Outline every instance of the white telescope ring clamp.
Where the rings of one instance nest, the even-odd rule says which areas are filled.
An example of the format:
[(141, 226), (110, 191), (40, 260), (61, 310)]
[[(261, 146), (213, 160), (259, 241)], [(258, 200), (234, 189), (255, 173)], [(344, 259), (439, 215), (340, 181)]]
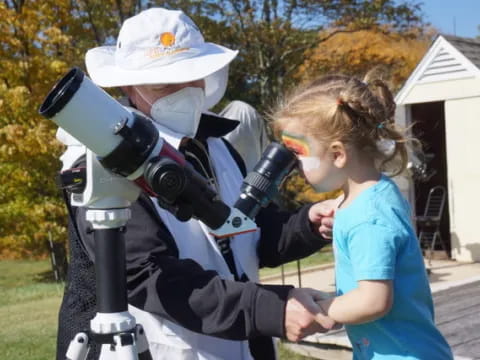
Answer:
[(125, 226), (127, 222), (131, 217), (131, 212), (129, 208), (125, 208), (121, 209), (104, 209), (100, 210), (94, 209), (88, 209), (86, 213), (86, 220), (91, 223), (94, 229), (106, 229), (117, 228)]

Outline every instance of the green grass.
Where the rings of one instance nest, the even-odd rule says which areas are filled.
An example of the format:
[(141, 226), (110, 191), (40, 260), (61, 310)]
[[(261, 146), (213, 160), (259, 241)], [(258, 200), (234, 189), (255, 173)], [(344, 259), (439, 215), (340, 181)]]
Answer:
[(63, 284), (54, 282), (51, 274), (49, 260), (43, 261), (0, 261), (0, 346), (2, 359), (45, 360), (55, 359), (55, 348), (57, 324), (57, 316), (63, 290)]
[[(49, 261), (24, 261), (0, 261), (0, 359), (50, 360), (55, 358), (55, 354), (58, 311), (63, 293), (63, 284), (54, 282)], [(290, 351), (280, 344), (279, 349), (279, 356), (281, 360), (307, 360), (311, 359)], [(305, 263), (309, 266), (318, 264), (329, 259), (328, 251), (324, 250), (321, 254), (316, 254), (301, 262), (303, 267)], [(296, 269), (295, 262), (286, 268)]]
[[(331, 245), (327, 245), (319, 251), (299, 261), (301, 269), (304, 269), (315, 266), (333, 263), (333, 254)], [(260, 278), (263, 278), (267, 276), (280, 275), (281, 273), (281, 267), (277, 267), (275, 268), (262, 268), (260, 271)], [(284, 272), (286, 273), (297, 270), (297, 261), (293, 261), (284, 265)]]

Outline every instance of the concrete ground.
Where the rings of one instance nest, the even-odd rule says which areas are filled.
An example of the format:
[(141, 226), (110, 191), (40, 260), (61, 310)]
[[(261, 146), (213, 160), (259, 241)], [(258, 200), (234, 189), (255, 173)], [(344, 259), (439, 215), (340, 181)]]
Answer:
[[(430, 283), (436, 306), (437, 321), (443, 319), (442, 308), (447, 308), (453, 305), (442, 305), (440, 308), (438, 299), (443, 299), (447, 290), (455, 292), (457, 298), (452, 298), (451, 302), (458, 302), (458, 296), (472, 292), (462, 289), (468, 289), (468, 284), (477, 285), (480, 280), (480, 263), (461, 263), (450, 260), (432, 260), (430, 268)], [(328, 360), (333, 359), (338, 360), (351, 359), (351, 345), (343, 330), (339, 330), (324, 334), (315, 334), (306, 338), (299, 344), (287, 344), (286, 346), (295, 351), (314, 358)], [(300, 278), (296, 271), (287, 273), (282, 282), (281, 276), (272, 276), (263, 278), (261, 283), (270, 284), (290, 284), (296, 286), (309, 287), (328, 292), (335, 292), (333, 263), (312, 268), (302, 269), (302, 274)], [(457, 360), (480, 359), (479, 353), (471, 353), (465, 346), (456, 348), (455, 345), (458, 341), (453, 332), (451, 332), (441, 324), (437, 323), (451, 345)], [(480, 307), (480, 303), (472, 305), (476, 308), (472, 312), (477, 318)], [(471, 329), (475, 334), (480, 334), (480, 321), (478, 325), (474, 324), (475, 329)]]
[[(480, 263), (461, 263), (451, 260), (432, 260), (430, 281), (432, 292), (439, 291), (443, 289), (462, 284), (462, 282), (469, 281), (476, 277), (480, 278)], [(302, 273), (300, 281), (302, 287), (309, 287), (328, 292), (335, 292), (334, 267), (332, 263), (311, 268), (301, 269)], [(284, 283), (293, 285), (299, 287), (299, 278), (296, 271), (286, 274)], [(263, 284), (282, 284), (282, 280), (280, 276), (270, 276), (261, 279)]]

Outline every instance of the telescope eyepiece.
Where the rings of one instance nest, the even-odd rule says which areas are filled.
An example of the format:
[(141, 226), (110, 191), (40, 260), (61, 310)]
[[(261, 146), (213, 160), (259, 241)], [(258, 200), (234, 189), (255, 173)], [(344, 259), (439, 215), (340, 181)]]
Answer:
[(286, 177), (297, 164), (297, 159), (294, 153), (281, 144), (273, 142), (269, 145), (263, 153), (261, 158), (252, 171), (247, 176), (242, 184), (240, 197), (235, 204), (234, 207), (240, 210), (250, 218), (253, 219), (261, 208), (267, 206), (277, 193), (281, 184)]

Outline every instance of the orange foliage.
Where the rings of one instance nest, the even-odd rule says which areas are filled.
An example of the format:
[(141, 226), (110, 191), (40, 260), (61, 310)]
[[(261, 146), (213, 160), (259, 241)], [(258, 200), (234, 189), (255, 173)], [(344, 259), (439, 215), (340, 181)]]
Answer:
[(287, 178), (282, 187), (281, 192), (283, 205), (292, 210), (304, 204), (322, 201), (324, 200), (336, 198), (342, 194), (342, 190), (338, 190), (322, 193), (317, 193), (306, 181), (303, 176), (296, 172), (294, 172)]
[[(427, 50), (431, 40), (431, 35), (417, 35), (413, 33), (403, 34), (385, 31), (385, 29), (378, 28), (374, 30), (364, 30), (348, 33), (338, 33), (326, 41), (322, 42), (313, 50), (306, 54), (305, 62), (299, 69), (297, 77), (305, 82), (326, 73), (340, 73), (362, 77), (369, 71), (375, 68), (379, 69), (383, 79), (389, 81), (393, 89), (398, 89), (408, 77)], [(321, 37), (326, 35), (321, 33)]]

